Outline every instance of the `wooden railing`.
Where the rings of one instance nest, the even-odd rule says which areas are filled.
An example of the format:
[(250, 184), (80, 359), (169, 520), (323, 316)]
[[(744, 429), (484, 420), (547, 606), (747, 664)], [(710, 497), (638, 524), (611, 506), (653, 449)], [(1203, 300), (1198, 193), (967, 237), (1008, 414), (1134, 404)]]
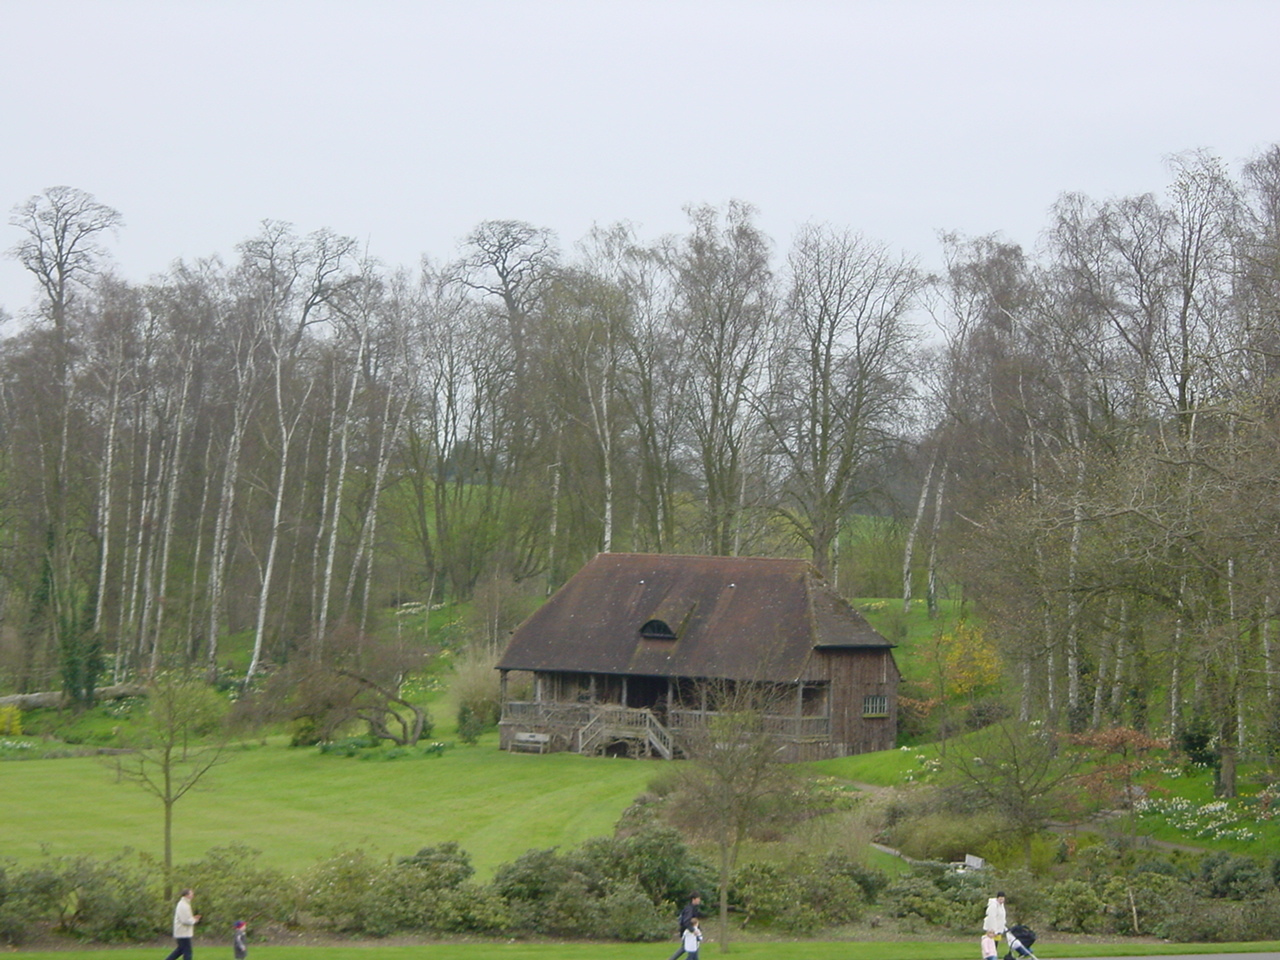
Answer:
[(502, 720), (545, 725), (569, 725), (577, 727), (584, 725), (592, 718), (592, 708), (589, 704), (548, 702), (518, 701), (509, 701), (503, 704)]
[[(824, 741), (830, 739), (831, 729), (830, 718), (823, 716), (806, 716), (766, 715), (763, 719), (765, 731), (774, 736), (788, 740), (807, 741)], [(667, 725), (676, 732), (701, 726), (716, 716), (715, 711), (676, 709), (668, 712)]]
[[(603, 742), (612, 738), (645, 739), (663, 756), (669, 758), (675, 754), (682, 732), (695, 730), (717, 715), (712, 711), (678, 709), (669, 711), (665, 726), (648, 708), (631, 708), (610, 704), (509, 701), (503, 704), (503, 722), (525, 724), (557, 732), (581, 753), (592, 753)], [(780, 739), (802, 742), (821, 742), (829, 739), (831, 727), (829, 717), (765, 715), (764, 730)]]
[(586, 725), (578, 729), (578, 744), (577, 751), (581, 754), (592, 754), (606, 732), (600, 715), (596, 714), (590, 718)]
[(606, 734), (615, 738), (642, 739), (666, 759), (671, 759), (675, 752), (675, 745), (670, 733), (648, 708), (628, 708), (617, 705), (600, 704), (595, 707), (596, 717), (604, 727)]

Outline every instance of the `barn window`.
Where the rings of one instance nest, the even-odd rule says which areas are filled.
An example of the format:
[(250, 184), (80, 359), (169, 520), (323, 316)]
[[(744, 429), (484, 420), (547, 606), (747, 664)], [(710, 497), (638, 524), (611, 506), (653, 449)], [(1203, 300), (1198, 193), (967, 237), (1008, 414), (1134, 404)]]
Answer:
[(676, 640), (678, 636), (668, 623), (659, 619), (652, 619), (643, 624), (640, 630), (641, 636), (647, 639)]
[(888, 708), (887, 697), (884, 695), (868, 695), (863, 697), (863, 717), (886, 717), (888, 714)]

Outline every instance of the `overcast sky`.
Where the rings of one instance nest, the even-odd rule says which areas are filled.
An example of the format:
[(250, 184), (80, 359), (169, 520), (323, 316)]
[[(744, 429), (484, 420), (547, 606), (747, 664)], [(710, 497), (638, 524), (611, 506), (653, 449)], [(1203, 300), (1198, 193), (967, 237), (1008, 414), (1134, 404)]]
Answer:
[[(354, 236), (387, 264), (414, 266), (422, 255), (448, 260), (467, 231), (484, 218), (521, 219), (555, 230), (568, 248), (594, 224), (629, 219), (646, 240), (683, 229), (685, 204), (743, 199), (757, 206), (764, 229), (785, 249), (798, 225), (809, 220), (845, 225), (936, 265), (938, 230), (1002, 234), (1031, 247), (1056, 196), (1069, 190), (1101, 197), (1163, 189), (1168, 155), (1201, 146), (1238, 165), (1280, 138), (1280, 4), (1276, 0), (991, 2), (553, 0), (432, 2), (288, 0), (0, 0), (0, 204), (6, 210), (51, 185), (71, 185), (120, 210), (126, 223), (112, 247), (122, 276), (141, 283), (179, 257), (227, 256), (267, 218)], [(18, 315), (34, 289), (10, 257), (0, 263), (0, 305)], [(2, 249), (19, 238), (4, 218)]]

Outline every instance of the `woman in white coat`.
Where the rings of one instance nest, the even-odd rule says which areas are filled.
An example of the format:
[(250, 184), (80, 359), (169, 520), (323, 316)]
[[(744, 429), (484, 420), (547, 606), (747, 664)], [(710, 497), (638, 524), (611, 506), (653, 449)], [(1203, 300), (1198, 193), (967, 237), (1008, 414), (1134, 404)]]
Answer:
[(995, 896), (988, 900), (983, 930), (993, 931), (997, 934), (1003, 934), (1007, 929), (1005, 902), (1005, 896), (1003, 892), (997, 892)]

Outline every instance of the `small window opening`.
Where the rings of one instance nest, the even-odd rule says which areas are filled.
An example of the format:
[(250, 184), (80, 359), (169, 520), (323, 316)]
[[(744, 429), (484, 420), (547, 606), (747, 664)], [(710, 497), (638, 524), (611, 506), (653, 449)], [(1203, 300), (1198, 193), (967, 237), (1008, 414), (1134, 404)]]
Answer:
[(888, 713), (888, 706), (887, 697), (883, 695), (868, 695), (863, 697), (863, 717), (885, 717)]
[(657, 619), (651, 619), (644, 624), (640, 629), (641, 636), (647, 639), (676, 640), (677, 636), (670, 626), (664, 621)]

